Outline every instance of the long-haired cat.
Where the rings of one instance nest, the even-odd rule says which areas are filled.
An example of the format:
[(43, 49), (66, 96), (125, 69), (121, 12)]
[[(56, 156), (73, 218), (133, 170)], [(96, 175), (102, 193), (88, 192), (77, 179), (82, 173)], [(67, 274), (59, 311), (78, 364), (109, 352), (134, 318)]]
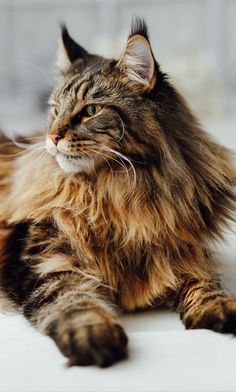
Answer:
[(12, 304), (36, 327), (54, 340), (71, 365), (84, 365), (95, 364), (105, 367), (127, 356), (127, 338), (118, 318), (118, 309), (128, 311), (164, 305), (178, 311), (186, 328), (205, 328), (220, 332), (236, 334), (236, 298), (225, 296), (220, 282), (212, 247), (233, 215), (235, 197), (236, 174), (229, 151), (215, 142), (203, 131), (183, 99), (173, 87), (154, 58), (145, 23), (137, 19), (133, 25), (124, 50), (119, 60), (112, 60), (88, 53), (70, 37), (66, 28), (62, 27), (62, 41), (58, 61), (60, 76), (49, 102), (49, 125), (46, 142), (29, 146), (23, 154), (11, 150), (16, 148), (6, 144), (0, 165), (1, 187), (1, 290), (4, 301)]

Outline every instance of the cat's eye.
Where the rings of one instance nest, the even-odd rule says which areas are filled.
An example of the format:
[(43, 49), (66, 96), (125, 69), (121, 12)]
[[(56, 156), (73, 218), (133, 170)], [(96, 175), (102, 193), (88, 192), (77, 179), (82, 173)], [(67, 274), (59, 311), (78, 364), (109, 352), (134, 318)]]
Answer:
[(54, 117), (56, 117), (57, 116), (59, 111), (57, 106), (56, 105), (52, 105), (54, 106), (51, 106), (51, 112)]
[(85, 107), (85, 115), (86, 115), (90, 117), (94, 116), (95, 115), (99, 112), (101, 111), (102, 107), (101, 105), (97, 104), (90, 104)]

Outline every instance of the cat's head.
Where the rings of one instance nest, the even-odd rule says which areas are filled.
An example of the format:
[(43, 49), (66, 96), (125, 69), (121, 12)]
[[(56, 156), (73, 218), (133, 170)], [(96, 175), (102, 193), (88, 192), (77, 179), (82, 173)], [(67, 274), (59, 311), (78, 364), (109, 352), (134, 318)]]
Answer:
[(137, 19), (132, 25), (131, 31), (123, 52), (118, 60), (113, 60), (90, 54), (70, 37), (66, 28), (62, 27), (62, 39), (59, 51), (57, 64), (61, 74), (59, 81), (50, 98), (49, 130), (46, 143), (48, 152), (53, 155), (60, 166), (66, 172), (90, 172), (104, 166), (125, 166), (133, 161), (142, 161), (151, 155), (155, 158), (155, 146), (156, 142), (153, 137), (152, 130), (156, 122), (155, 113), (157, 105), (154, 92), (161, 83), (161, 73), (152, 53), (146, 25), (142, 20)]

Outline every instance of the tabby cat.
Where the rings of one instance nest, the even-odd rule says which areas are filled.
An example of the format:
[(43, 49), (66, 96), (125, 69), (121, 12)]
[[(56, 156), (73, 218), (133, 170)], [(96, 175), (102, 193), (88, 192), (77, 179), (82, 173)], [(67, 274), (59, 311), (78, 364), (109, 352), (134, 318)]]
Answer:
[(39, 330), (53, 339), (61, 351), (69, 360), (69, 365), (96, 365), (105, 367), (127, 356), (127, 337), (119, 321), (118, 310), (129, 311), (164, 305), (177, 311), (187, 328), (205, 328), (220, 332), (236, 334), (236, 298), (224, 295), (211, 245), (220, 237), (229, 220), (233, 220), (236, 174), (229, 151), (212, 140), (202, 129), (183, 99), (171, 84), (155, 59), (151, 48), (146, 25), (138, 18), (133, 24), (124, 50), (119, 60), (108, 59), (88, 53), (70, 37), (66, 27), (62, 27), (62, 39), (58, 60), (59, 75), (57, 84), (49, 100), (49, 123), (46, 141), (25, 146), (23, 153), (13, 145), (3, 143), (0, 168), (1, 222), (1, 282), (2, 302), (17, 309)]

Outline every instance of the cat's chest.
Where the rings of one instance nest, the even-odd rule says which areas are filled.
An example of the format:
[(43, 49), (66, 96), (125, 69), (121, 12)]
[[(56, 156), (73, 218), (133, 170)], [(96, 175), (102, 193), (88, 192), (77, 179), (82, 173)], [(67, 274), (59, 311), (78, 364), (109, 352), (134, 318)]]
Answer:
[[(63, 233), (71, 243), (73, 248), (95, 253), (96, 254), (109, 254), (114, 257), (119, 249), (119, 254), (129, 255), (134, 252), (146, 243), (150, 243), (158, 233), (158, 229), (153, 227), (155, 221), (157, 221), (155, 214), (146, 216), (145, 211), (136, 208), (131, 204), (127, 207), (116, 208), (108, 201), (103, 203), (94, 205), (89, 203), (76, 213), (73, 211), (63, 209), (60, 211), (56, 210), (56, 219), (53, 220), (57, 222), (59, 231)], [(143, 255), (141, 251), (140, 257)]]
[(158, 276), (157, 258), (155, 256), (155, 248), (143, 239), (142, 243), (134, 237), (129, 238), (120, 230), (116, 231), (116, 227), (110, 222), (106, 221), (97, 226), (93, 226), (91, 222), (85, 216), (76, 226), (81, 229), (74, 232), (73, 239), (73, 247), (78, 256), (78, 266), (84, 268), (89, 275), (93, 275), (98, 278), (108, 286), (116, 293), (118, 303), (123, 309), (130, 310), (151, 306), (162, 293), (164, 289), (161, 276)]
[(99, 205), (88, 205), (82, 212), (75, 214), (71, 213), (67, 210), (61, 211), (60, 217), (57, 221), (59, 225), (59, 229), (71, 244), (72, 251), (76, 253), (78, 261), (79, 267), (84, 269), (89, 273), (100, 279), (117, 293), (118, 301), (123, 308), (128, 309), (142, 308), (151, 305), (163, 290), (162, 281), (159, 281), (157, 263), (158, 257), (156, 253), (157, 247), (152, 244), (156, 243), (158, 235), (157, 218), (154, 213), (146, 212), (145, 207), (141, 208), (136, 208), (131, 204), (125, 208), (118, 208), (110, 203), (104, 203)]

